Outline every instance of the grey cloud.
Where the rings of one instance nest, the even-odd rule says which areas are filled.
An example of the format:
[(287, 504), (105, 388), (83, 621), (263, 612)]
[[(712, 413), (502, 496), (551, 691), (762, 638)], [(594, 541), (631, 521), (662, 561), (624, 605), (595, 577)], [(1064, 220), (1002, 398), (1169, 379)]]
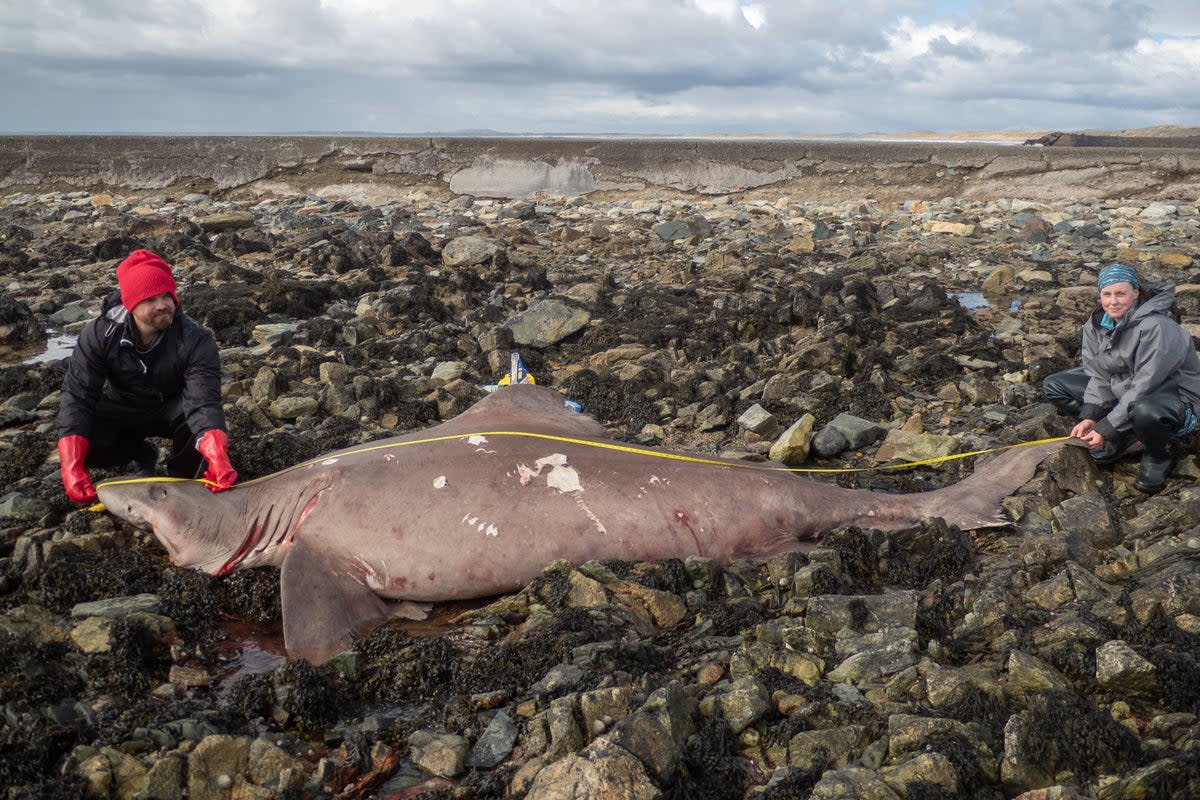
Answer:
[(1006, 0), (984, 4), (977, 18), (987, 31), (1008, 37), (1041, 51), (1059, 49), (1064, 56), (1076, 52), (1108, 52), (1124, 50), (1132, 47), (1149, 32), (1150, 6), (1136, 0), (1108, 0), (1104, 3), (1093, 0)]
[(953, 58), (957, 60), (979, 62), (986, 59), (987, 55), (983, 49), (970, 43), (960, 42), (956, 43), (943, 36), (939, 36), (930, 41), (929, 46), (930, 55), (937, 57)]
[(1170, 36), (1193, 37), (1200, 36), (1200, 4), (1192, 0), (1157, 0), (1153, 5), (1149, 27), (1152, 33)]
[[(1159, 76), (1128, 43), (1166, 24), (1200, 26), (1191, 3), (1159, 0), (1152, 7), (1127, 0), (1010, 0), (969, 6), (950, 20), (1022, 44), (1020, 52), (997, 50), (987, 35), (959, 41), (937, 36), (919, 57), (905, 59), (888, 47), (901, 15), (927, 22), (934, 6), (926, 1), (872, 0), (834, 5), (822, 0), (762, 0), (766, 24), (757, 30), (742, 20), (709, 16), (682, 2), (560, 0), (554, 4), (447, 0), (427, 8), (425, 21), (356, 18), (318, 1), (258, 0), (249, 16), (217, 17), (215, 7), (192, 0), (141, 2), (60, 0), (55, 3), (0, 4), (0, 130), (101, 130), (195, 132), (332, 130), (425, 131), (482, 128), (520, 132), (812, 132), (1010, 127), (1131, 127), (1197, 114), (1200, 78), (1167, 63)], [(171, 46), (155, 36), (168, 28), (176, 34)], [(73, 50), (68, 43), (86, 40), (96, 46)]]

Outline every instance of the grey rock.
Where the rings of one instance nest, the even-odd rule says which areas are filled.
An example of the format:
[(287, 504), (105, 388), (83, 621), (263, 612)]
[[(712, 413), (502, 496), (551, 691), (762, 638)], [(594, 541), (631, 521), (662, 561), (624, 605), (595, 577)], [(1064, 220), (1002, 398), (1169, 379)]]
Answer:
[(187, 792), (189, 800), (224, 800), (245, 783), (245, 774), (247, 769), (252, 738), (226, 735), (210, 735), (201, 740), (188, 756), (187, 771)]
[(1020, 650), (1015, 650), (1010, 654), (1007, 664), (1010, 690), (1016, 694), (1024, 694), (1050, 690), (1069, 691), (1070, 683), (1064, 675), (1052, 666), (1041, 659)]
[(0, 518), (9, 517), (19, 520), (36, 520), (46, 515), (49, 511), (49, 507), (42, 501), (36, 498), (26, 496), (17, 492), (9, 492), (0, 497)]
[(61, 308), (48, 316), (47, 321), (52, 327), (59, 328), (88, 320), (99, 312), (93, 300), (77, 300), (66, 304)]
[(339, 361), (327, 361), (320, 364), (318, 370), (318, 374), (319, 380), (323, 383), (343, 386), (350, 382), (353, 377), (354, 373), (353, 369), (348, 365)]
[(691, 698), (683, 684), (678, 681), (671, 681), (667, 686), (661, 687), (652, 692), (638, 711), (655, 719), (664, 730), (668, 732), (677, 745), (683, 745), (696, 731), (696, 726), (689, 708)]
[(702, 215), (694, 215), (683, 219), (668, 221), (656, 224), (653, 228), (654, 232), (664, 241), (670, 242), (694, 238), (704, 238), (712, 235), (713, 229), (710, 223)]
[(1068, 498), (1053, 509), (1055, 520), (1063, 531), (1069, 534), (1078, 534), (1088, 545), (1098, 548), (1107, 548), (1119, 543), (1122, 537), (1116, 519), (1104, 495), (1097, 492), (1088, 493)]
[(652, 715), (641, 712), (637, 712), (618, 721), (607, 737), (613, 743), (637, 757), (645, 767), (651, 778), (661, 785), (667, 785), (675, 780), (680, 761), (680, 749), (671, 735)]
[(770, 710), (770, 699), (764, 687), (754, 679), (744, 678), (736, 681), (731, 688), (720, 696), (717, 701), (723, 717), (736, 735), (759, 720)]
[(283, 322), (281, 323), (267, 323), (256, 325), (251, 331), (251, 339), (259, 344), (274, 347), (280, 347), (289, 343), (302, 324), (298, 322)]
[(249, 228), (255, 225), (255, 217), (252, 212), (244, 211), (228, 212), (208, 215), (196, 218), (195, 222), (204, 232), (212, 233)]
[(186, 783), (185, 775), (186, 761), (183, 756), (169, 753), (156, 759), (145, 775), (143, 787), (134, 795), (133, 800), (182, 800)]
[(454, 734), (441, 734), (425, 730), (418, 730), (410, 735), (408, 741), (412, 763), (424, 772), (441, 777), (452, 778), (462, 774), (470, 744), (464, 737)]
[(289, 789), (296, 790), (303, 783), (304, 762), (294, 757), (266, 738), (260, 736), (251, 743), (248, 755), (247, 777), (254, 786), (277, 791), (282, 794)]
[(319, 411), (320, 404), (318, 400), (312, 397), (291, 395), (280, 397), (271, 403), (269, 411), (273, 417), (283, 420), (294, 420), (300, 417), (314, 415)]
[(908, 797), (917, 790), (927, 793), (938, 792), (933, 796), (951, 797), (960, 795), (961, 789), (959, 776), (954, 764), (948, 757), (939, 752), (917, 753), (911, 758), (896, 764), (884, 766), (880, 771), (880, 776), (884, 782), (902, 797)]
[(885, 428), (877, 423), (844, 412), (839, 414), (830, 421), (829, 426), (844, 436), (850, 448), (857, 450), (869, 446), (884, 436), (887, 432)]
[(875, 683), (882, 679), (895, 674), (916, 663), (916, 654), (917, 644), (914, 630), (911, 638), (901, 633), (884, 630), (879, 634), (887, 638), (883, 641), (873, 641), (871, 645), (851, 654), (835, 667), (828, 672), (827, 677), (829, 681), (859, 685), (866, 683)]
[(434, 369), (431, 375), (431, 379), (436, 383), (443, 383), (458, 379), (462, 377), (466, 370), (466, 366), (465, 362), (459, 361), (445, 361), (437, 364)]
[(1126, 642), (1119, 640), (1114, 640), (1105, 643), (1096, 649), (1096, 680), (1100, 687), (1107, 690), (1140, 697), (1154, 697), (1159, 691), (1156, 666), (1140, 655)]
[(501, 710), (495, 714), (466, 757), (464, 763), (466, 767), (473, 768), (491, 769), (504, 761), (511, 752), (518, 735), (518, 731), (511, 718), (505, 711)]
[(547, 694), (575, 687), (583, 677), (584, 671), (578, 666), (574, 664), (560, 664), (553, 667), (536, 683), (530, 687), (530, 691), (540, 694)]
[(1031, 789), (1049, 786), (1054, 783), (1054, 774), (1039, 760), (1043, 749), (1037, 745), (1045, 737), (1038, 729), (1045, 722), (1033, 718), (1026, 712), (1010, 715), (1004, 727), (1004, 748), (1000, 766), (1000, 778), (1007, 792), (1012, 796)]
[(805, 624), (810, 628), (831, 633), (847, 628), (863, 633), (876, 632), (890, 627), (917, 629), (918, 594), (913, 591), (903, 590), (877, 595), (822, 595), (809, 598)]
[(549, 759), (557, 758), (567, 754), (577, 752), (588, 740), (577, 721), (576, 714), (579, 699), (575, 696), (568, 696), (553, 700), (546, 712), (546, 720), (549, 738), (546, 754)]
[(503, 327), (509, 330), (516, 344), (540, 348), (548, 347), (579, 331), (589, 323), (591, 317), (585, 310), (565, 304), (556, 300), (544, 300), (533, 305), (529, 309), (510, 318), (503, 323)]
[(849, 765), (858, 757), (866, 743), (865, 739), (866, 729), (859, 724), (825, 729), (799, 732), (788, 741), (788, 761), (791, 766), (807, 771), (820, 767), (843, 767)]
[(45, 331), (44, 327), (26, 304), (10, 296), (7, 292), (0, 290), (0, 344), (15, 345), (39, 342), (44, 339)]
[(138, 612), (156, 614), (161, 606), (161, 598), (154, 594), (141, 594), (129, 596), (110, 598), (89, 602), (78, 603), (71, 609), (70, 616), (76, 619), (87, 617), (122, 618)]
[(615, 721), (627, 716), (632, 710), (632, 690), (628, 687), (614, 687), (593, 690), (581, 693), (579, 697), (581, 713), (586, 733), (593, 738), (604, 732)]
[(850, 766), (840, 769), (825, 771), (814, 787), (810, 796), (811, 800), (901, 800), (901, 796), (891, 789), (885, 781), (875, 772), (861, 767)]
[(526, 800), (656, 800), (663, 795), (650, 779), (642, 763), (634, 756), (606, 739), (600, 738), (582, 752), (568, 756), (548, 765), (537, 774), (526, 795)]
[(740, 415), (737, 421), (742, 428), (767, 438), (775, 436), (778, 431), (779, 425), (778, 419), (760, 405), (756, 403)]
[(479, 265), (489, 261), (503, 254), (503, 249), (497, 244), (478, 236), (470, 235), (456, 238), (447, 243), (442, 252), (442, 262), (449, 267), (463, 267)]
[(763, 402), (771, 403), (794, 399), (799, 392), (799, 380), (795, 375), (779, 373), (768, 378), (762, 390), (761, 397)]
[(823, 458), (831, 458), (843, 452), (849, 448), (849, 442), (843, 433), (831, 425), (826, 425), (813, 437), (810, 446), (812, 452)]
[(250, 395), (255, 402), (264, 407), (268, 406), (279, 396), (279, 382), (277, 370), (269, 367), (262, 367), (257, 372), (251, 384)]
[(889, 761), (894, 763), (907, 754), (938, 749), (932, 744), (948, 735), (962, 739), (970, 749), (966, 752), (973, 756), (973, 765), (986, 780), (994, 780), (998, 777), (995, 755), (987, 743), (967, 724), (955, 720), (932, 717), (921, 717), (904, 714), (894, 714), (888, 717)]

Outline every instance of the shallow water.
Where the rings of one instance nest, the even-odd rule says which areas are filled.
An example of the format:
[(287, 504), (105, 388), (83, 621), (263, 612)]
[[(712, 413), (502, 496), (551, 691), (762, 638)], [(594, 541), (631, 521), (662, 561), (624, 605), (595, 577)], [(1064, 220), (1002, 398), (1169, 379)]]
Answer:
[[(949, 294), (963, 307), (971, 311), (975, 311), (994, 307), (993, 303), (981, 292), (964, 291)], [(1008, 306), (1008, 312), (1015, 312), (1022, 306), (1021, 298), (1013, 297)], [(996, 298), (1002, 300), (1005, 298)]]
[(228, 636), (221, 644), (221, 650), (228, 656), (224, 667), (214, 677), (216, 682), (225, 692), (241, 677), (272, 671), (285, 663), (287, 659), (283, 642), (282, 623), (260, 624), (241, 621), (229, 621), (226, 626)]
[(25, 365), (39, 364), (66, 358), (72, 353), (79, 335), (50, 330), (47, 334), (47, 339), (42, 343), (20, 347), (6, 346), (0, 346), (0, 366)]
[[(287, 660), (281, 621), (264, 624), (236, 620), (226, 623), (227, 637), (221, 642), (221, 649), (226, 659), (223, 667), (213, 676), (221, 694), (227, 692), (237, 680), (248, 675), (270, 672), (282, 666)], [(476, 599), (435, 604), (425, 620), (397, 620), (394, 624), (410, 636), (423, 638), (443, 635), (453, 629), (458, 616), (468, 611), (484, 607), (496, 598)]]

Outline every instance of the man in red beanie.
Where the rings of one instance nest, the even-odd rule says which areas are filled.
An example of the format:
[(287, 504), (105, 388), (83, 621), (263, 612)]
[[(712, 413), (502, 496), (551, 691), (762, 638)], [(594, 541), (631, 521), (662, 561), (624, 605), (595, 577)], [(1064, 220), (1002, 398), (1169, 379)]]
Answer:
[(58, 446), (63, 484), (73, 502), (93, 502), (97, 498), (86, 467), (121, 467), (134, 461), (144, 474), (155, 474), (159, 452), (147, 437), (165, 437), (173, 439), (173, 452), (165, 464), (168, 476), (196, 478), (203, 474), (213, 492), (230, 488), (238, 479), (227, 455), (228, 436), (221, 402), (220, 383), (221, 368), (216, 342), (209, 331), (181, 312), (171, 267), (157, 254), (141, 248), (128, 255), (115, 269), (119, 288), (104, 300), (100, 316), (84, 328), (69, 363), (62, 390), (58, 422)]

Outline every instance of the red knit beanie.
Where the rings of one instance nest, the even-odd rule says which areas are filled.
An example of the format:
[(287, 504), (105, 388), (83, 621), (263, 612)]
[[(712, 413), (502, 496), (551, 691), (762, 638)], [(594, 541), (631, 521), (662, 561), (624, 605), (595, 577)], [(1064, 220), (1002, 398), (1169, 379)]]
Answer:
[(140, 249), (133, 252), (117, 266), (116, 272), (122, 303), (127, 310), (132, 311), (135, 306), (147, 299), (169, 292), (178, 307), (177, 282), (173, 279), (171, 268), (161, 257), (149, 250)]

